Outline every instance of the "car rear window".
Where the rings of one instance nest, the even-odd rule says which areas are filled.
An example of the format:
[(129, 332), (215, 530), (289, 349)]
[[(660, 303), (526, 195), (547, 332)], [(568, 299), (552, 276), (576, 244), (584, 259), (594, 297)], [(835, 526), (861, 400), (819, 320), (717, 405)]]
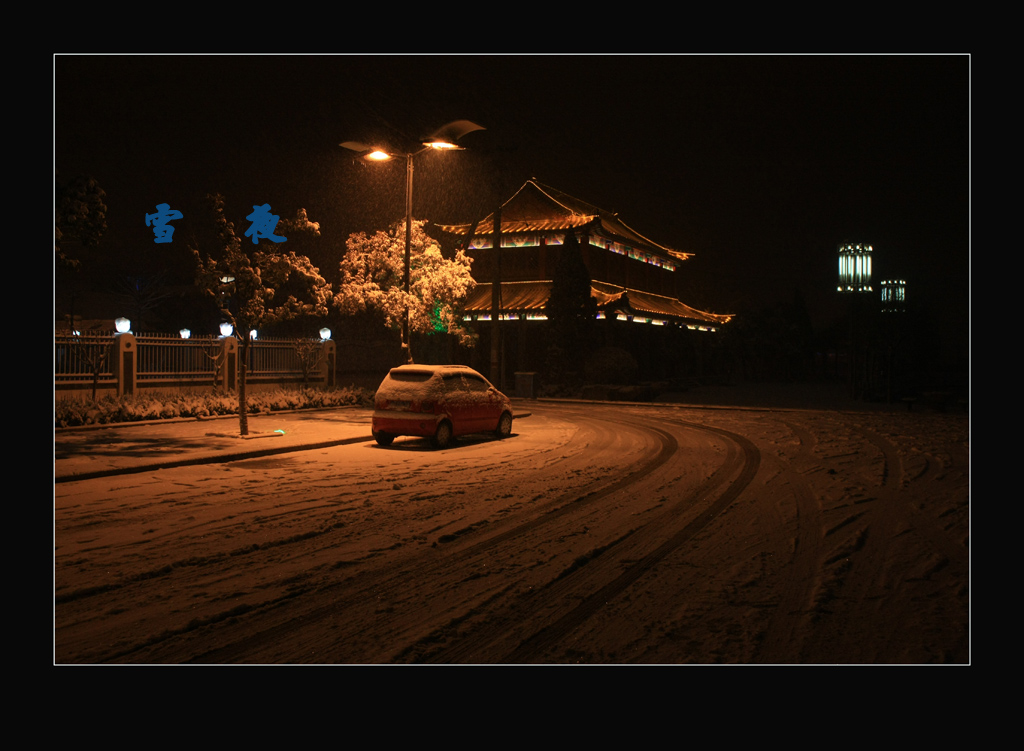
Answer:
[(409, 370), (391, 371), (381, 384), (375, 396), (375, 400), (402, 401), (438, 399), (444, 394), (441, 379), (436, 377), (432, 371)]
[(414, 371), (406, 370), (404, 371), (393, 371), (389, 373), (389, 378), (396, 381), (403, 382), (424, 383), (428, 381), (433, 374), (431, 371)]

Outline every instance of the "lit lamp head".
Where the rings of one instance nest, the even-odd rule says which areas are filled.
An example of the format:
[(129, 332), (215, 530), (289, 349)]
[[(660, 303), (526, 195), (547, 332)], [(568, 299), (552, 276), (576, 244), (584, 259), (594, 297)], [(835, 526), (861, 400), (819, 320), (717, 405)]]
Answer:
[(368, 161), (387, 161), (393, 158), (392, 154), (382, 148), (361, 142), (351, 141), (347, 141), (338, 145), (360, 154), (362, 158)]
[(322, 340), (329, 340), (331, 337), (331, 328), (324, 327), (320, 329), (319, 333)]
[(115, 320), (115, 328), (118, 333), (126, 333), (130, 332), (130, 320), (124, 317), (120, 317)]
[(456, 145), (455, 141), (467, 134), (478, 130), (486, 129), (468, 120), (458, 120), (446, 124), (422, 141), (423, 145), (429, 148), (437, 150), (457, 150), (463, 148)]
[(221, 336), (226, 337), (231, 336), (233, 332), (233, 327), (231, 323), (225, 322), (221, 323), (219, 328)]
[[(468, 120), (457, 120), (443, 126), (428, 137), (420, 140), (424, 147), (435, 150), (460, 150), (463, 148), (456, 145), (455, 141), (468, 133), (486, 129)], [(382, 147), (362, 142), (352, 141), (346, 141), (338, 145), (362, 155), (362, 158), (368, 161), (386, 161), (398, 156), (404, 156)]]

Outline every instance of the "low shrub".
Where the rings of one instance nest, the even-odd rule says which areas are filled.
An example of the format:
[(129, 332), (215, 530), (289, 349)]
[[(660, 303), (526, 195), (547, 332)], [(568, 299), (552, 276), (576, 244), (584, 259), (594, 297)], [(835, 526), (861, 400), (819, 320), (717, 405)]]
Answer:
[[(199, 418), (221, 415), (237, 414), (238, 397), (236, 393), (209, 393), (211, 394), (133, 395), (119, 398), (106, 396), (96, 400), (59, 399), (54, 402), (55, 428), (173, 418)], [(328, 390), (305, 387), (298, 390), (281, 389), (257, 392), (246, 397), (249, 414), (256, 414), (298, 409), (339, 407), (356, 405), (367, 406), (372, 404), (372, 394), (355, 386)]]
[(600, 348), (589, 356), (585, 364), (585, 376), (588, 383), (599, 384), (628, 385), (636, 382), (639, 374), (639, 367), (634, 357), (624, 349), (609, 346)]

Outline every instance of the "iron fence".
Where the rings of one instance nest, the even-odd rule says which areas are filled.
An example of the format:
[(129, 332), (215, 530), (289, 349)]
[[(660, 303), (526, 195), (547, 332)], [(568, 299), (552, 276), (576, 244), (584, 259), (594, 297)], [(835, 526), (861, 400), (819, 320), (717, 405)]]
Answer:
[(246, 365), (248, 374), (255, 377), (265, 376), (270, 377), (280, 377), (302, 375), (303, 369), (296, 350), (297, 340), (276, 338), (261, 338), (250, 343)]
[(101, 382), (114, 381), (111, 358), (111, 347), (113, 332), (81, 334), (56, 333), (55, 340), (54, 367), (56, 380), (71, 383), (84, 383), (91, 382), (95, 379)]
[(189, 381), (210, 381), (214, 376), (222, 357), (222, 345), (219, 339), (211, 336), (182, 339), (180, 335), (162, 334), (138, 334), (136, 338), (138, 349), (137, 378), (141, 381), (171, 379)]
[[(223, 338), (197, 335), (186, 340), (175, 334), (134, 334), (136, 346), (135, 376), (139, 382), (173, 381), (202, 383), (214, 381), (224, 364)], [(114, 354), (114, 332), (90, 332), (84, 335), (58, 331), (55, 335), (54, 369), (56, 385), (116, 381)], [(248, 349), (246, 367), (248, 375), (255, 379), (306, 379), (320, 362), (316, 352), (311, 359), (309, 343), (313, 341), (283, 338), (260, 338), (253, 341)]]

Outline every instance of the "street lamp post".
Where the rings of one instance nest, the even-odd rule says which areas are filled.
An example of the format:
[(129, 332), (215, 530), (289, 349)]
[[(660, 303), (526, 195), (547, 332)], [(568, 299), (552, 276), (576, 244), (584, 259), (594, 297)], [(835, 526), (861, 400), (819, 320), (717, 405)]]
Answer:
[[(413, 157), (429, 150), (463, 150), (453, 142), (468, 133), (485, 128), (467, 120), (459, 120), (446, 124), (423, 142), (423, 148), (416, 151), (403, 153), (394, 153), (361, 142), (351, 141), (342, 142), (340, 146), (358, 152), (368, 161), (387, 161), (394, 158), (404, 157), (406, 161), (405, 218), (405, 242), (403, 268), (403, 290), (407, 297), (410, 293), (412, 218), (412, 204), (414, 169)], [(405, 308), (402, 325), (402, 347), (403, 357), (406, 363), (412, 363), (409, 324), (409, 307), (407, 303)]]

